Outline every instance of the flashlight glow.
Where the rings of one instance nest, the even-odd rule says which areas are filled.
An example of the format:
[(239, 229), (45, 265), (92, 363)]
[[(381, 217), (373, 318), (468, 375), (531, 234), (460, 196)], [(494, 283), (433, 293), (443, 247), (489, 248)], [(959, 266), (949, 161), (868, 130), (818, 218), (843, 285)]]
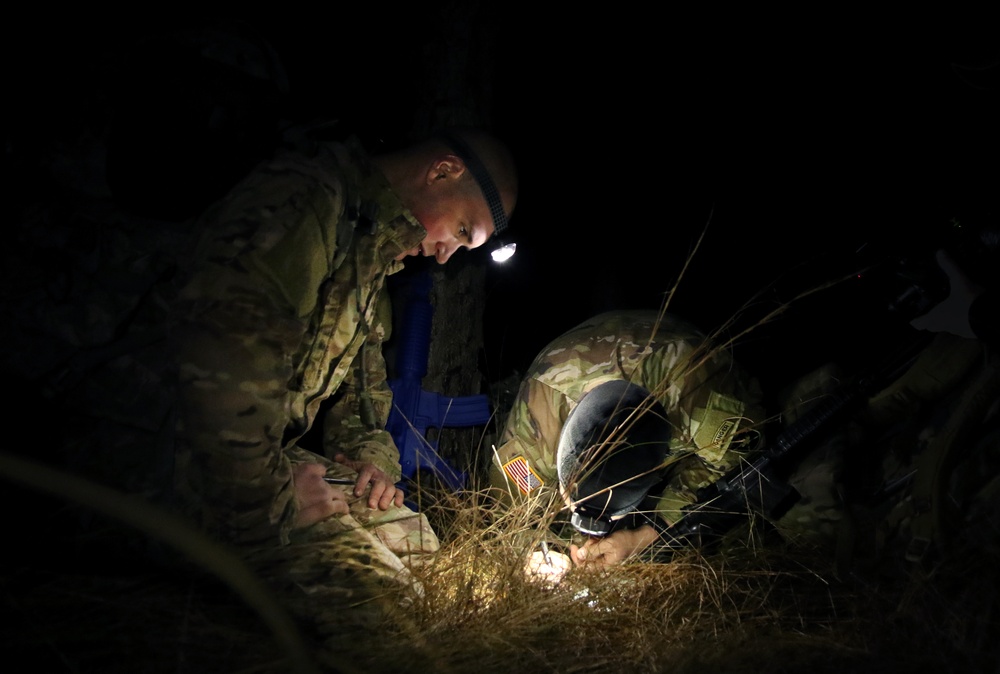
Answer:
[(514, 255), (516, 248), (516, 243), (508, 243), (492, 251), (491, 254), (493, 260), (499, 263), (507, 260)]
[(525, 571), (529, 578), (551, 585), (557, 585), (572, 566), (569, 556), (558, 552), (537, 550), (531, 553), (525, 566)]

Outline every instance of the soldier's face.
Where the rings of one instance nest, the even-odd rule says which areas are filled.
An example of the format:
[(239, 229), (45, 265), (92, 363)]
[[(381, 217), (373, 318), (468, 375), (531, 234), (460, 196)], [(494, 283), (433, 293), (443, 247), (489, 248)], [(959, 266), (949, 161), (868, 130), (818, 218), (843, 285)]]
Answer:
[(472, 249), (485, 244), (495, 230), (488, 206), (478, 187), (474, 185), (475, 190), (454, 189), (448, 194), (439, 193), (437, 199), (429, 199), (410, 210), (424, 227), (427, 234), (418, 247), (400, 256), (416, 255), (433, 256), (439, 264), (443, 264), (460, 248)]

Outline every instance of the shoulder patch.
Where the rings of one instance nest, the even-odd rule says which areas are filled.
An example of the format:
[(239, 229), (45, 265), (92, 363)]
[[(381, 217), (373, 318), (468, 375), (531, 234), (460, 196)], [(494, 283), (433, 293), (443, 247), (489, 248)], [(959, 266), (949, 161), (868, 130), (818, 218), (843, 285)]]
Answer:
[(715, 464), (722, 460), (743, 420), (744, 403), (734, 398), (713, 391), (710, 395), (707, 408), (697, 410), (697, 415), (701, 417), (701, 421), (693, 439), (698, 448), (697, 453), (706, 460)]
[(525, 495), (529, 494), (533, 490), (542, 486), (543, 482), (530, 466), (524, 457), (519, 455), (503, 465), (503, 469), (508, 478), (516, 484), (520, 492)]

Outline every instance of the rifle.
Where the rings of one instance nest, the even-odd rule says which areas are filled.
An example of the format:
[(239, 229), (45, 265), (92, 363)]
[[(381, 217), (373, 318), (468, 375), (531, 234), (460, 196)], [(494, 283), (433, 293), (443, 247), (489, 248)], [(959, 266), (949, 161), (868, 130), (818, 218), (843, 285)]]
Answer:
[(429, 428), (470, 427), (488, 423), (492, 415), (488, 395), (482, 394), (453, 397), (422, 389), (422, 380), (427, 373), (433, 314), (433, 308), (429, 296), (433, 281), (425, 269), (410, 280), (400, 333), (400, 349), (396, 360), (397, 376), (388, 383), (393, 394), (393, 404), (386, 425), (399, 450), (402, 475), (400, 486), (406, 491), (407, 482), (415, 479), (419, 471), (426, 470), (437, 477), (452, 490), (459, 490), (465, 487), (468, 477), (466, 473), (455, 469), (437, 452), (437, 442), (427, 438)]
[(696, 501), (683, 509), (681, 518), (667, 528), (652, 514), (646, 519), (657, 531), (668, 553), (684, 548), (710, 545), (754, 512), (770, 519), (780, 518), (801, 496), (785, 479), (791, 468), (812, 446), (812, 442), (822, 433), (842, 422), (868, 398), (901, 376), (913, 363), (934, 334), (920, 331), (915, 338), (899, 350), (895, 350), (887, 365), (851, 379), (820, 401), (808, 412), (777, 435), (772, 443), (751, 460), (743, 461), (715, 482), (700, 489), (696, 495)]
[(874, 361), (876, 365), (842, 385), (823, 399), (811, 410), (776, 436), (773, 442), (751, 460), (743, 461), (715, 482), (700, 489), (694, 503), (684, 508), (680, 519), (667, 528), (653, 515), (645, 516), (665, 544), (662, 554), (686, 547), (701, 547), (713, 542), (753, 513), (760, 514), (771, 520), (781, 518), (801, 496), (785, 479), (797, 462), (806, 454), (819, 436), (845, 420), (870, 397), (900, 377), (914, 362), (935, 334), (912, 328), (909, 323), (949, 297), (950, 282), (933, 258), (932, 250), (911, 255), (892, 256), (857, 276), (874, 279), (877, 297), (891, 298), (885, 307), (891, 317), (905, 327), (908, 337), (901, 348), (889, 348), (888, 355)]

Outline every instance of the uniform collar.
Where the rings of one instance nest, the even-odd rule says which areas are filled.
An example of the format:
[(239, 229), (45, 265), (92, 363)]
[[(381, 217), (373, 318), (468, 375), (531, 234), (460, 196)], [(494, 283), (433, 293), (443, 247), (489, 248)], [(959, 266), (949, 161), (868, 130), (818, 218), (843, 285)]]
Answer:
[(349, 157), (349, 161), (344, 163), (354, 168), (354, 180), (362, 203), (373, 212), (375, 226), (374, 231), (380, 256), (386, 262), (398, 262), (394, 259), (402, 253), (416, 247), (426, 236), (426, 230), (404, 205), (382, 172), (371, 160), (370, 156), (357, 138), (352, 136), (344, 141), (342, 147)]

